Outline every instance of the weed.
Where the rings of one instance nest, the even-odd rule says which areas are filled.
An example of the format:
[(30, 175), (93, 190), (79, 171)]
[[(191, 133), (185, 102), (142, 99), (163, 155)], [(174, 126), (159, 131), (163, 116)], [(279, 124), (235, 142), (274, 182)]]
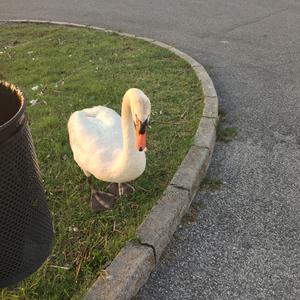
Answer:
[(237, 129), (232, 127), (223, 127), (225, 126), (221, 123), (219, 123), (217, 129), (217, 141), (220, 141), (226, 143), (230, 142), (235, 137), (237, 133)]
[(208, 190), (212, 191), (220, 189), (222, 185), (223, 184), (221, 180), (215, 179), (211, 179), (206, 177), (202, 182), (200, 188), (200, 190)]
[(217, 128), (217, 141), (220, 141), (226, 143), (230, 142), (235, 137), (237, 133), (237, 129), (232, 127), (226, 127), (225, 128), (224, 123), (226, 119), (226, 115), (225, 111), (221, 110), (219, 110), (219, 122)]

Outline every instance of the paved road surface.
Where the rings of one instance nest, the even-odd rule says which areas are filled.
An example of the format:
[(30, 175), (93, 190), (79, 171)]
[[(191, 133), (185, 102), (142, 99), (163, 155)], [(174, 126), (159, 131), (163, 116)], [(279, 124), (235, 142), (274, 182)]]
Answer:
[(214, 80), (220, 99), (221, 109), (227, 113), (227, 124), (238, 129), (238, 136), (231, 144), (217, 144), (208, 176), (224, 181), (219, 191), (198, 193), (196, 202), (201, 203), (202, 208), (195, 222), (191, 225), (183, 224), (176, 234), (158, 268), (136, 299), (215, 299), (300, 299), (300, 237), (299, 233), (300, 163), (300, 2), (289, 0), (184, 0), (141, 0), (137, 1), (129, 0), (99, 1), (93, 0), (50, 0), (0, 0), (0, 19), (23, 18), (48, 19), (91, 24), (155, 38), (178, 47), (200, 61), (206, 68)]

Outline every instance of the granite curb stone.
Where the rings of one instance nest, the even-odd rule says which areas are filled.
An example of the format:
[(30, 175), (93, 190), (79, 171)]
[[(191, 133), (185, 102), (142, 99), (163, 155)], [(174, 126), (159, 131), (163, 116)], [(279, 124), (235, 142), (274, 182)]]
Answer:
[(210, 156), (210, 152), (208, 148), (204, 148), (196, 146), (197, 145), (192, 145), (188, 153), (185, 157), (175, 174), (170, 184), (180, 189), (184, 189), (188, 191), (190, 199), (193, 199), (196, 193), (201, 182), (205, 176), (209, 164)]
[(198, 64), (198, 65), (193, 66), (197, 76), (201, 79), (203, 91), (204, 96), (207, 97), (216, 97), (217, 99), (217, 94), (213, 83), (210, 77), (206, 71), (203, 66)]
[(205, 100), (203, 112), (202, 117), (218, 119), (218, 99), (215, 95), (214, 97), (205, 96)]
[(211, 152), (209, 153), (212, 154), (216, 139), (216, 130), (218, 122), (218, 120), (214, 118), (212, 118), (202, 117), (200, 121), (199, 126), (194, 137), (194, 141), (193, 144), (198, 147), (207, 149)]
[(156, 205), (152, 209), (147, 217), (137, 230), (137, 237), (142, 244), (152, 245), (155, 250), (155, 258), (158, 260), (171, 239), (182, 217), (188, 209), (190, 204), (191, 199), (188, 190), (182, 189), (169, 185), (165, 191), (162, 197)]
[(130, 241), (123, 247), (119, 253), (109, 266), (106, 269), (103, 275), (98, 277), (98, 278), (91, 287), (85, 297), (86, 300), (110, 300), (114, 299), (118, 300), (125, 299), (131, 299), (130, 295), (134, 295), (141, 286), (146, 282), (151, 271), (153, 271), (155, 267), (155, 259), (151, 248), (132, 241)]

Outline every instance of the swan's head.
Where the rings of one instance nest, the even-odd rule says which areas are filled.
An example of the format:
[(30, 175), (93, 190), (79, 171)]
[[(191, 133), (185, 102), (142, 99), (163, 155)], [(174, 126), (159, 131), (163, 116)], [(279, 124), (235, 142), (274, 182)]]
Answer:
[(151, 104), (149, 99), (141, 90), (133, 88), (128, 91), (130, 95), (130, 102), (132, 117), (134, 124), (136, 132), (136, 147), (138, 151), (144, 151), (146, 147), (146, 131), (149, 124), (151, 109)]

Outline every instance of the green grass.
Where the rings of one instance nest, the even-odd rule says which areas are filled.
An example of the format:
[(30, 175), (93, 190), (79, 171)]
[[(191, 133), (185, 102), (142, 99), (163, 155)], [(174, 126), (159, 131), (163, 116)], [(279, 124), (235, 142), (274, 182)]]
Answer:
[[(135, 238), (136, 229), (160, 197), (189, 148), (201, 115), (203, 102), (201, 86), (189, 65), (168, 51), (141, 41), (117, 36), (92, 30), (43, 25), (15, 25), (2, 24), (0, 32), (0, 79), (15, 83), (24, 92), (28, 105), (27, 110), (49, 204), (55, 228), (55, 244), (51, 256), (37, 272), (14, 288), (0, 290), (1, 299), (80, 299), (108, 262), (112, 260), (128, 240)], [(71, 112), (96, 105), (105, 105), (119, 112), (123, 95), (129, 87), (138, 87), (148, 95), (152, 103), (151, 128), (148, 133), (147, 167), (145, 173), (133, 183), (137, 191), (132, 196), (121, 199), (112, 210), (98, 215), (92, 214), (88, 206), (89, 192), (83, 173), (73, 160), (69, 145), (66, 125)], [(105, 184), (98, 182), (98, 188), (102, 188)], [(33, 100), (38, 100), (34, 106), (29, 103)]]
[(235, 137), (237, 133), (237, 129), (232, 127), (224, 127), (224, 125), (220, 123), (219, 122), (217, 129), (217, 140), (225, 143), (229, 143)]
[(222, 110), (220, 110), (219, 113), (219, 122), (217, 126), (217, 141), (228, 143), (232, 141), (233, 139), (237, 134), (237, 129), (233, 127), (228, 127), (224, 126), (224, 123), (226, 119), (226, 113)]
[(203, 190), (210, 191), (214, 191), (220, 189), (223, 183), (221, 180), (217, 179), (213, 179), (205, 177), (201, 183), (200, 190), (203, 191)]

